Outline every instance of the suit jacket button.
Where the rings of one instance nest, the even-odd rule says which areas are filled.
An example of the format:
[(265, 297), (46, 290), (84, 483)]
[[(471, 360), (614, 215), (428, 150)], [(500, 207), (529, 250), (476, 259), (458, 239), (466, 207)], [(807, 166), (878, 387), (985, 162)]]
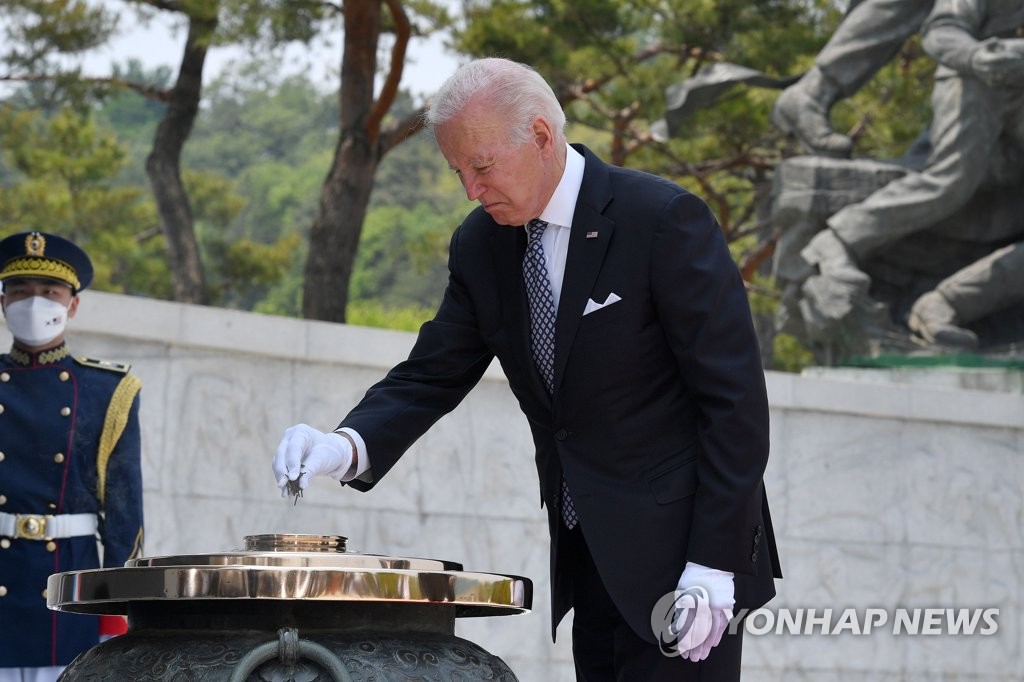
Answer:
[(567, 430), (563, 429), (559, 429), (555, 434), (555, 438), (560, 441), (566, 440), (569, 434)]
[(757, 562), (758, 557), (758, 553), (759, 552), (755, 551), (751, 554), (751, 562), (756, 564)]

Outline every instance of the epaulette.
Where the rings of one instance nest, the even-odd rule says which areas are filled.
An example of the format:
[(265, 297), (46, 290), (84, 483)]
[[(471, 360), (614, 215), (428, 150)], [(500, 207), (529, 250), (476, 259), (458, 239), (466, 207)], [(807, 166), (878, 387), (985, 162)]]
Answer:
[(131, 368), (130, 364), (80, 356), (75, 358), (76, 363), (85, 366), (110, 371), (122, 374), (128, 373)]

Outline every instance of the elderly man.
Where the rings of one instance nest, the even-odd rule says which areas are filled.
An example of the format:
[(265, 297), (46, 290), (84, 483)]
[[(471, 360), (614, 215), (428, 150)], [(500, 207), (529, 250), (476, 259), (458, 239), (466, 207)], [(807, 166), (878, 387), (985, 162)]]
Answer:
[(98, 541), (103, 545), (103, 567), (118, 567), (142, 551), (143, 522), (138, 403), (139, 381), (125, 365), (72, 356), (65, 342), (65, 326), (79, 308), (79, 292), (90, 284), (93, 272), (89, 257), (75, 244), (54, 234), (32, 232), (12, 235), (0, 241), (0, 303), (13, 343), (9, 353), (0, 355), (0, 634), (0, 682), (52, 682), (77, 655), (97, 644), (102, 635), (123, 633), (126, 624), (121, 616), (91, 616), (50, 611), (46, 606), (47, 577), (52, 573), (100, 567)]
[[(774, 577), (780, 573), (762, 477), (768, 459), (768, 414), (764, 378), (745, 290), (715, 218), (703, 201), (672, 183), (644, 173), (606, 165), (585, 147), (565, 143), (565, 116), (550, 86), (531, 67), (501, 59), (482, 59), (463, 66), (437, 92), (426, 121), (452, 171), (460, 178), (469, 200), (480, 202), (454, 233), (449, 251), (450, 280), (435, 318), (423, 326), (409, 358), (376, 384), (331, 434), (301, 424), (288, 429), (272, 463), (279, 487), (325, 474), (363, 491), (378, 484), (412, 443), (467, 395), (496, 356), (532, 430), (543, 505), (547, 507), (551, 540), (552, 634), (563, 616), (573, 608), (573, 651), (579, 680), (735, 680), (740, 677), (741, 631), (723, 636), (732, 609), (759, 607), (774, 595)], [(686, 617), (652, 629), (652, 616), (678, 590), (697, 604), (698, 626), (690, 629)], [(659, 646), (676, 632), (683, 634), (670, 650)]]

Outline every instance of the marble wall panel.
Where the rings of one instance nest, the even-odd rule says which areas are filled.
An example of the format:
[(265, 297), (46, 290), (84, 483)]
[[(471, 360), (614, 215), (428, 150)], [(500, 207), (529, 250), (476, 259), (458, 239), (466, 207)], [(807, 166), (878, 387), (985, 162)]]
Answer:
[[(89, 292), (90, 299), (72, 323), (70, 337), (74, 353), (129, 361), (143, 381), (143, 463), (146, 491), (147, 555), (211, 552), (240, 547), (244, 534), (297, 532), (347, 535), (355, 551), (450, 559), (471, 570), (523, 575), (535, 582), (535, 609), (526, 616), (459, 621), (458, 632), (508, 661), (523, 682), (572, 681), (569, 616), (560, 628), (558, 644), (550, 643), (546, 517), (539, 507), (530, 436), (524, 419), (495, 366), (464, 403), (434, 427), (371, 493), (364, 494), (318, 478), (297, 505), (279, 496), (269, 464), (284, 428), (300, 421), (330, 430), (386, 370), (406, 355), (414, 335), (262, 316)], [(1002, 376), (875, 370), (817, 370), (805, 376), (768, 373), (773, 451), (765, 477), (786, 577), (770, 607), (853, 609), (915, 607), (1000, 607), (999, 632), (994, 636), (786, 635), (747, 636), (744, 647), (745, 681), (844, 682), (1004, 682), (1023, 679), (1024, 494), (1024, 403), (1019, 372)], [(0, 345), (10, 341), (0, 324)]]

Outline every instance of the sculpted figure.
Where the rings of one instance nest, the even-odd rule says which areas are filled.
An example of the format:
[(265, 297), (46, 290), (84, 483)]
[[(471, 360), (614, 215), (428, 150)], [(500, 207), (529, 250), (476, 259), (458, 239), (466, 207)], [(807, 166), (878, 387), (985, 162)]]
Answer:
[(777, 98), (771, 114), (771, 123), (785, 132), (793, 135), (813, 154), (836, 157), (848, 157), (853, 144), (850, 138), (833, 130), (829, 118), (829, 110), (839, 100), (853, 95), (882, 67), (892, 59), (905, 41), (919, 30), (933, 4), (932, 0), (864, 0), (853, 7), (817, 57), (813, 66), (799, 81), (788, 88)]
[[(898, 239), (927, 229), (964, 206), (984, 183), (993, 177), (993, 159), (1003, 157), (1003, 145), (1024, 151), (1024, 39), (1014, 37), (1024, 22), (1024, 0), (938, 0), (923, 26), (923, 46), (939, 64), (932, 97), (931, 151), (922, 170), (907, 173), (861, 199), (840, 209), (827, 219), (827, 229), (817, 233), (800, 255), (825, 278), (844, 283), (852, 290), (865, 292), (871, 281), (861, 264)], [(973, 305), (958, 302), (960, 288), (950, 283), (965, 273), (960, 273), (914, 307), (909, 325), (926, 340), (969, 348), (978, 342), (971, 332), (950, 332), (975, 314)], [(1001, 259), (993, 253), (993, 260), (984, 259), (971, 266), (970, 281), (978, 281), (978, 270)], [(1002, 174), (1019, 177), (1020, 169), (999, 169)], [(959, 304), (966, 310), (954, 315)]]

